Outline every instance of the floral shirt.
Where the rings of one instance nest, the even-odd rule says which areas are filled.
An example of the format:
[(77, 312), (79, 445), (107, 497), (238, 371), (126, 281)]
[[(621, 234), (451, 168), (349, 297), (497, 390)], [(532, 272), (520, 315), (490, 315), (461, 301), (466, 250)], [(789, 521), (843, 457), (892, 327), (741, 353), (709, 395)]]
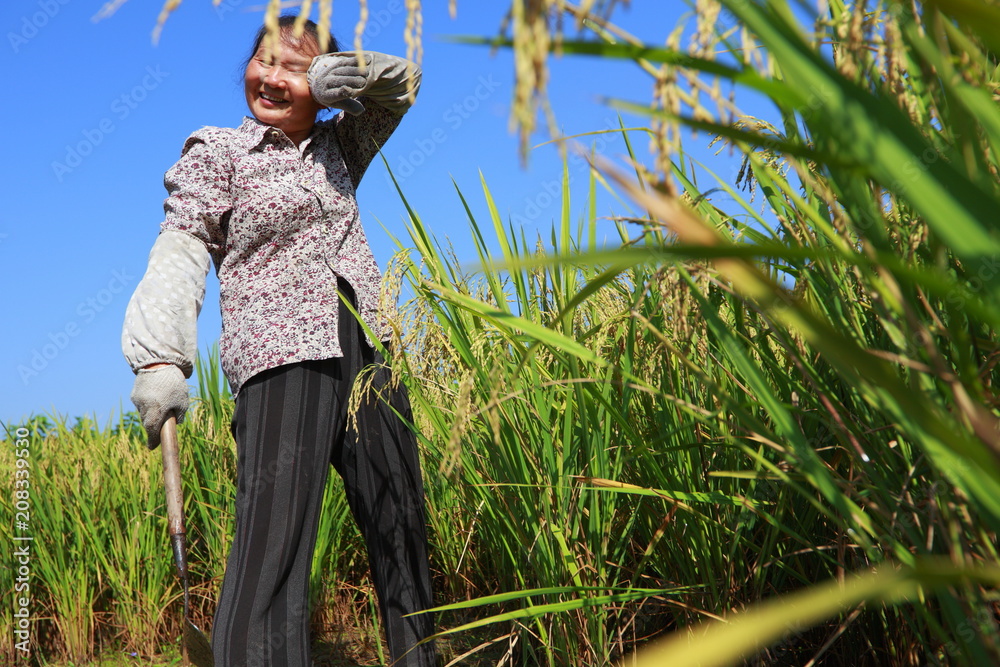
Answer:
[(338, 277), (352, 285), (361, 317), (376, 334), (383, 335), (385, 326), (377, 312), (381, 275), (360, 222), (355, 190), (372, 159), (400, 122), (401, 116), (374, 103), (367, 103), (365, 112), (358, 117), (343, 115), (316, 124), (309, 138), (297, 147), (282, 131), (247, 117), (238, 128), (206, 127), (192, 134), (183, 147), (182, 157), (164, 176), (168, 194), (161, 230), (187, 233), (204, 243), (214, 262), (220, 283), (220, 305), (222, 314), (221, 363), (235, 394), (254, 374), (283, 364), (342, 356), (338, 334)]

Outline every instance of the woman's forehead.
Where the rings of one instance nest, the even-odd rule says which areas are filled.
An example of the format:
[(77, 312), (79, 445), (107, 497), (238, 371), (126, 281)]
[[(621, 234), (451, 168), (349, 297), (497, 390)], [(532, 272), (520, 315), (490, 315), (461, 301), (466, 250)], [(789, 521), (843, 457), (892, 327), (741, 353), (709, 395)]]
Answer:
[[(290, 30), (282, 30), (280, 39), (277, 44), (277, 48), (273, 55), (284, 60), (291, 60), (300, 59), (304, 61), (310, 61), (320, 53), (318, 45), (307, 32), (298, 38), (294, 37)], [(261, 43), (257, 51), (257, 55), (269, 54), (270, 46), (265, 38)]]

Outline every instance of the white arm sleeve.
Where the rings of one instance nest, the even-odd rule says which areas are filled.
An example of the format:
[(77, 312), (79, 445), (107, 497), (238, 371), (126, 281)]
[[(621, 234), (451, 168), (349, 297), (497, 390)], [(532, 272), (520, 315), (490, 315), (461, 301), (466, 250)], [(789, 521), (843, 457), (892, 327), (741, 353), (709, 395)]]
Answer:
[(210, 255), (204, 243), (195, 237), (183, 232), (169, 230), (161, 233), (156, 240), (150, 253), (147, 271), (137, 287), (127, 307), (122, 334), (122, 350), (133, 371), (154, 363), (169, 363), (178, 366), (187, 378), (191, 376), (197, 350), (197, 318), (204, 300), (206, 276), (211, 263)]

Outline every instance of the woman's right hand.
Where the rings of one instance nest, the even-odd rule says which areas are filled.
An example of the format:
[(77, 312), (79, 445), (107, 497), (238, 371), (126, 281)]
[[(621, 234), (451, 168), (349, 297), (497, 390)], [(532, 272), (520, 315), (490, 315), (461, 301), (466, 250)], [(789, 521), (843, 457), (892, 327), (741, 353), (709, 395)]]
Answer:
[(162, 363), (149, 365), (138, 371), (130, 398), (138, 410), (147, 434), (147, 445), (150, 450), (156, 449), (160, 443), (160, 431), (163, 425), (171, 415), (175, 416), (178, 423), (182, 422), (189, 405), (188, 388), (183, 372), (176, 365)]

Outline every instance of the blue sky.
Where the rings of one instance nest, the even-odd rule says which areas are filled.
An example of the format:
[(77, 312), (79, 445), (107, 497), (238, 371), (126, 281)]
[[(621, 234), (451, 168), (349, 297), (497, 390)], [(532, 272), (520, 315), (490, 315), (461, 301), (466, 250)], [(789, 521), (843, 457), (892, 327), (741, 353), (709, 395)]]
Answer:
[[(0, 163), (5, 205), (0, 213), (0, 255), (7, 307), (0, 357), (0, 421), (10, 425), (31, 414), (90, 416), (103, 425), (133, 407), (127, 398), (134, 378), (120, 351), (120, 331), (125, 305), (142, 275), (162, 217), (163, 173), (173, 164), (187, 135), (205, 125), (235, 126), (246, 112), (238, 68), (263, 17), (256, 0), (224, 0), (217, 8), (208, 0), (187, 0), (171, 15), (156, 46), (150, 41), (161, 1), (129, 0), (111, 17), (94, 23), (102, 0), (10, 0), (0, 8), (7, 90), (19, 101), (5, 112), (7, 157)], [(479, 215), (487, 215), (479, 179), (481, 170), (503, 215), (544, 236), (560, 212), (546, 192), (561, 177), (561, 162), (553, 145), (534, 150), (526, 167), (519, 162), (516, 137), (508, 129), (514, 67), (509, 52), (447, 42), (447, 35), (494, 35), (508, 3), (459, 0), (457, 19), (448, 17), (446, 0), (426, 0), (424, 4), (423, 84), (418, 101), (383, 151), (411, 203), (440, 240), (453, 242), (460, 260), (473, 261), (467, 220), (451, 180), (456, 181)], [(614, 127), (617, 113), (600, 100), (603, 95), (645, 103), (651, 97), (652, 79), (627, 63), (603, 63), (593, 58), (566, 58), (553, 65), (552, 101), (564, 135)], [(376, 162), (367, 173), (357, 196), (375, 256), (383, 267), (396, 249), (384, 230), (403, 236), (404, 206), (389, 185), (385, 166)], [(369, 0), (370, 20), (365, 48), (405, 56), (403, 0)], [(619, 24), (648, 41), (661, 44), (677, 20), (683, 4), (646, 0), (618, 12)], [(219, 337), (218, 292), (213, 271), (199, 325), (199, 348), (206, 351)], [(334, 4), (333, 30), (342, 43), (351, 44), (359, 6), (343, 0)], [(597, 150), (614, 161), (626, 153), (622, 139), (597, 139)], [(636, 147), (645, 151), (648, 141), (637, 135)], [(733, 164), (715, 167), (736, 174)], [(585, 185), (583, 172), (572, 183)], [(534, 144), (550, 138), (539, 132)]]

